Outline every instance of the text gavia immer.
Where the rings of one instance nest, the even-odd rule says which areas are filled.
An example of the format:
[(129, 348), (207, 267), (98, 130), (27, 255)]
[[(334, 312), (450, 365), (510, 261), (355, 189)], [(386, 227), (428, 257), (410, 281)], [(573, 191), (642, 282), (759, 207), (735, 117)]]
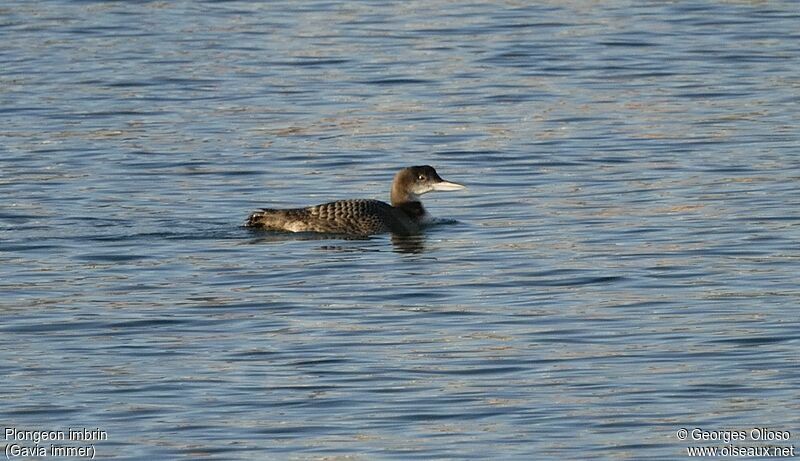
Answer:
[(391, 191), (391, 205), (379, 200), (362, 199), (342, 200), (305, 208), (289, 209), (262, 209), (251, 214), (246, 223), (247, 227), (294, 232), (314, 232), (359, 235), (363, 236), (385, 232), (405, 235), (416, 234), (429, 217), (420, 200), (419, 196), (431, 191), (452, 191), (464, 189), (463, 185), (443, 180), (432, 167), (427, 165), (404, 168), (395, 175)]

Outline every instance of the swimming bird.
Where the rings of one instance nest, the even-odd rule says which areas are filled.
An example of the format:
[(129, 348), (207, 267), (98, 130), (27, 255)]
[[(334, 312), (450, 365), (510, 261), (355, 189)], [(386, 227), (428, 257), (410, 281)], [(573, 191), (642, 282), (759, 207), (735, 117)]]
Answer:
[(253, 212), (248, 218), (246, 223), (247, 227), (281, 231), (331, 233), (364, 236), (386, 232), (402, 235), (416, 234), (431, 218), (420, 201), (420, 196), (430, 191), (452, 191), (466, 189), (463, 185), (443, 180), (432, 166), (410, 166), (401, 170), (395, 175), (391, 190), (391, 205), (382, 201), (369, 199), (356, 199), (335, 201), (305, 208), (287, 209), (263, 209)]

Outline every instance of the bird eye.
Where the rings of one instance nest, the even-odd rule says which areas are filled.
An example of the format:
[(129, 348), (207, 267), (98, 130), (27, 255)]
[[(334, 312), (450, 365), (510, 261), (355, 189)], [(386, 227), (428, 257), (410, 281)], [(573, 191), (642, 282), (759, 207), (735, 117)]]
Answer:
[(418, 180), (423, 181), (426, 179), (425, 175), (420, 174), (418, 177)]

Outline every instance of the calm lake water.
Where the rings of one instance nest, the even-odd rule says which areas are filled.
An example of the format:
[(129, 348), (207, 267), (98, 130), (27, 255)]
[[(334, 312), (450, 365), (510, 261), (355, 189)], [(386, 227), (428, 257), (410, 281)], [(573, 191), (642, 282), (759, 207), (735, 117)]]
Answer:
[[(771, 445), (800, 445), (800, 126), (800, 16), (796, 2), (469, 2), (121, 2), (65, 1), (5, 1), (0, 8), (0, 204), (0, 427), (21, 430), (100, 429), (108, 439), (94, 442), (97, 459), (684, 459), (687, 445), (726, 445), (678, 439), (678, 429), (791, 431), (791, 438)], [(401, 166), (430, 163), (447, 179), (468, 185), (469, 190), (425, 196), (431, 214), (455, 220), (412, 238), (330, 239), (250, 231), (240, 226), (253, 208), (309, 205), (340, 198), (387, 198), (392, 176)], [(2, 444), (34, 445), (7, 435)]]

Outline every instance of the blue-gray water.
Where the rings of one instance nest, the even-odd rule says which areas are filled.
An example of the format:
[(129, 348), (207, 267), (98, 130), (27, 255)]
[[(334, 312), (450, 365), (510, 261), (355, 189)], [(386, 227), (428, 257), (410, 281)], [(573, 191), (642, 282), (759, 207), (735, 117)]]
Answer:
[[(26, 429), (100, 428), (109, 438), (96, 444), (98, 459), (683, 459), (687, 444), (676, 438), (678, 428), (787, 430), (800, 441), (800, 322), (798, 318), (800, 259), (800, 15), (795, 2), (474, 2), (113, 2), (65, 1), (5, 1), (0, 9), (0, 426)], [(302, 206), (337, 198), (388, 198), (389, 181), (399, 167), (431, 163), (445, 178), (468, 185), (468, 191), (425, 195), (431, 213), (458, 221), (430, 229), (420, 238), (348, 240), (251, 232), (240, 227), (250, 210), (263, 206)]]

